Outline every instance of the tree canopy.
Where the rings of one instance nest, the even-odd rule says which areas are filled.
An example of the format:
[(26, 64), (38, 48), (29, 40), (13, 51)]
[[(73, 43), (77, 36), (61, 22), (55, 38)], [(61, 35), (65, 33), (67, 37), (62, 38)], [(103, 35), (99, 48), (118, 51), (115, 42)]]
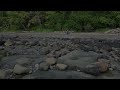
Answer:
[(0, 11), (0, 31), (9, 30), (7, 31), (11, 30), (28, 31), (39, 29), (49, 29), (55, 31), (63, 31), (67, 29), (70, 30), (83, 32), (87, 32), (96, 31), (97, 29), (106, 28), (116, 28), (120, 27), (120, 11)]

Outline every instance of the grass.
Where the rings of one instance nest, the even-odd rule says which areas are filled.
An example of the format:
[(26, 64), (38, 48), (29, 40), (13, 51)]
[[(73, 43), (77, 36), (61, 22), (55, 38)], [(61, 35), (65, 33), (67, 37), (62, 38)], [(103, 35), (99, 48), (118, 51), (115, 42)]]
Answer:
[[(33, 27), (29, 30), (31, 31), (36, 32), (53, 32), (57, 30), (44, 28), (37, 26), (39, 27)], [(20, 32), (25, 30), (19, 30), (15, 28), (11, 28), (13, 29), (1, 29), (0, 32)], [(109, 28), (104, 28), (100, 29), (98, 29), (94, 32), (102, 33), (109, 30)], [(77, 31), (75, 29), (75, 32), (79, 32), (77, 33), (81, 32), (81, 30)]]
[[(32, 28), (28, 31), (39, 32), (53, 32), (55, 30), (51, 29), (47, 29), (36, 27)], [(20, 30), (15, 28), (11, 29), (6, 29), (8, 28), (4, 29), (1, 29), (0, 32), (20, 32), (25, 30)]]
[(40, 32), (53, 32), (55, 30), (49, 29), (39, 29), (41, 28), (35, 30), (31, 30), (29, 31)]
[(104, 28), (100, 29), (97, 29), (96, 32), (100, 32), (101, 33), (105, 32), (109, 30), (109, 28)]
[(9, 29), (3, 29), (1, 30), (0, 31), (1, 32), (20, 32), (20, 30), (12, 29), (7, 30)]
[(30, 31), (39, 32), (53, 32), (55, 30), (51, 29), (46, 29), (48, 28), (44, 29), (46, 28), (36, 27), (34, 27), (30, 29)]

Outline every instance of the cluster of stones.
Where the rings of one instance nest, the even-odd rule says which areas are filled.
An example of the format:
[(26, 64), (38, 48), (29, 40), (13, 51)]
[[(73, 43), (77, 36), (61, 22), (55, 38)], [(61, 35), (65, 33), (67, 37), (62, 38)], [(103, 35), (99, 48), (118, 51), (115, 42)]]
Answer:
[(33, 61), (28, 59), (29, 58), (20, 58), (16, 60), (16, 64), (15, 64), (13, 69), (9, 69), (9, 71), (4, 70), (0, 70), (0, 79), (2, 79), (6, 78), (7, 73), (10, 72), (14, 74), (15, 75), (23, 75), (30, 74), (37, 70), (46, 71), (51, 70), (55, 70), (53, 69), (64, 71), (62, 70), (67, 70), (67, 68), (68, 66), (64, 64), (58, 63), (57, 64), (57, 59), (50, 57), (52, 58), (48, 58), (44, 61), (40, 63), (34, 65), (35, 69), (36, 70), (33, 70), (26, 66), (32, 64)]
[(115, 28), (117, 29), (112, 29), (105, 32), (107, 34), (119, 34), (120, 32), (120, 28)]
[[(96, 52), (100, 54), (101, 53), (106, 55), (106, 56), (114, 58), (114, 61), (120, 61), (120, 50), (117, 48), (112, 47), (110, 46), (108, 47), (106, 43), (107, 42), (103, 40), (103, 44), (104, 43), (104, 41), (106, 46), (103, 45), (98, 43), (98, 45), (92, 44), (95, 43), (90, 41), (92, 40), (85, 41), (83, 42), (76, 39), (71, 41), (67, 40), (67, 44), (65, 44), (64, 40), (58, 43), (57, 42), (53, 43), (54, 42), (48, 43), (36, 41), (29, 41), (29, 42), (25, 40), (19, 41), (13, 41), (9, 39), (6, 40), (0, 41), (0, 60), (4, 57), (11, 55), (14, 55), (15, 53), (13, 49), (17, 47), (14, 47), (14, 45), (23, 45), (27, 46), (28, 49), (33, 48), (31, 47), (36, 48), (33, 46), (36, 46), (41, 47), (40, 52), (41, 55), (46, 55), (47, 57), (46, 59), (39, 63), (34, 64), (33, 67), (35, 68), (32, 68), (32, 64), (34, 61), (27, 58), (20, 58), (16, 60), (16, 63), (13, 68), (7, 69), (8, 70), (0, 69), (0, 79), (3, 79), (7, 77), (7, 75), (11, 74), (12, 75), (22, 75), (31, 74), (38, 70), (43, 71), (56, 70), (63, 71), (67, 70), (71, 70), (71, 66), (65, 63), (58, 62), (59, 57), (65, 56), (66, 55), (71, 52), (77, 50), (75, 49), (80, 49), (85, 51), (86, 52), (91, 51)], [(78, 69), (75, 71), (82, 72), (83, 72), (97, 76), (110, 70), (114, 70), (114, 68), (111, 64), (110, 60), (109, 59), (111, 58), (102, 57), (100, 58), (98, 58), (94, 63), (90, 63), (83, 68), (85, 69), (80, 69), (77, 67)], [(119, 42), (116, 41), (118, 46), (118, 44)], [(109, 44), (112, 45), (112, 44), (113, 43)], [(10, 48), (12, 49), (7, 49)], [(120, 47), (119, 45), (118, 47)], [(80, 44), (81, 43), (83, 44)], [(89, 46), (90, 45), (92, 46)]]

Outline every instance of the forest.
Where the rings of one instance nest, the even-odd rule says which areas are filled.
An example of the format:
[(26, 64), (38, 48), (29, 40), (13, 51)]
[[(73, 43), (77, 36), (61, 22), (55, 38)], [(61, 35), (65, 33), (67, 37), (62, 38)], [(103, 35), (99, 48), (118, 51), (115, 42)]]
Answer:
[(93, 32), (105, 30), (115, 28), (119, 28), (120, 26), (120, 11), (0, 11), (0, 31), (34, 31), (43, 32), (60, 31), (64, 31), (66, 30), (80, 32)]

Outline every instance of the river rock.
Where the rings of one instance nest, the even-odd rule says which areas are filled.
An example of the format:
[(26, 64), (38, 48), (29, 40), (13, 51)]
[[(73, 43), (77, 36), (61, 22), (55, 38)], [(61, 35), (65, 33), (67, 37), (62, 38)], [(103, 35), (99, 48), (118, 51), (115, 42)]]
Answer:
[(13, 71), (15, 74), (25, 74), (29, 73), (30, 70), (27, 68), (23, 66), (16, 64)]
[(11, 40), (7, 40), (4, 44), (6, 46), (11, 46), (13, 44)]
[(56, 64), (56, 68), (58, 68), (60, 70), (66, 70), (68, 66), (64, 64)]
[(0, 79), (5, 79), (6, 75), (6, 72), (2, 70), (0, 70)]
[(20, 58), (16, 60), (17, 63), (21, 65), (28, 65), (32, 63), (32, 60), (31, 60), (27, 58)]
[(45, 62), (41, 62), (43, 63), (40, 63), (39, 69), (45, 71), (46, 71), (50, 68), (49, 67)]
[(47, 65), (52, 65), (56, 64), (57, 60), (54, 58), (47, 58), (46, 61)]

